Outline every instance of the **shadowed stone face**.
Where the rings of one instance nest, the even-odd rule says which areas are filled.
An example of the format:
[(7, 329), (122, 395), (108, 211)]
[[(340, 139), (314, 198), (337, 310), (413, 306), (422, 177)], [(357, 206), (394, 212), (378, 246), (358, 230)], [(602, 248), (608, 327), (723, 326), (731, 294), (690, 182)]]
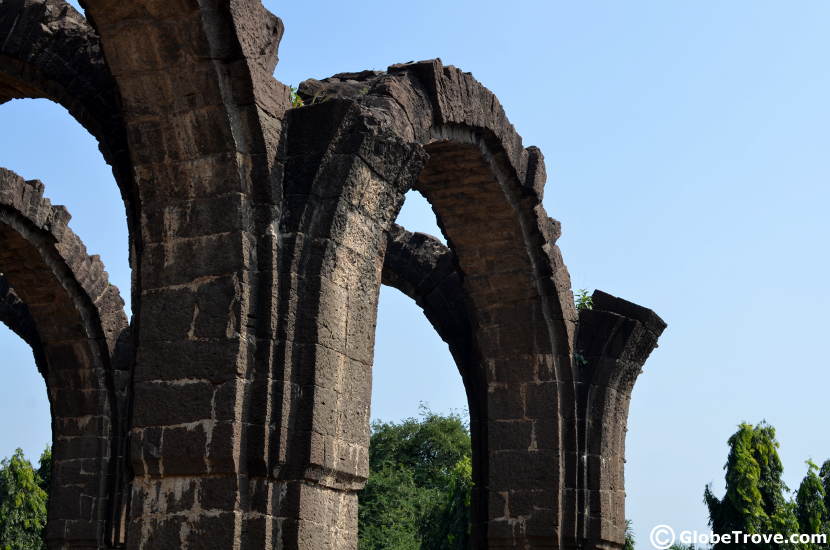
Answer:
[[(624, 445), (628, 405), (634, 381), (665, 325), (652, 311), (597, 291), (592, 310), (575, 311), (568, 273), (558, 248), (559, 224), (543, 210), (544, 160), (538, 148), (525, 148), (496, 98), (470, 75), (436, 60), (306, 81), (298, 91), (307, 106), (291, 109), (289, 89), (272, 77), (283, 24), (254, 0), (209, 1), (85, 0), (86, 20), (63, 2), (52, 0), (0, 0), (0, 102), (14, 97), (46, 97), (64, 105), (98, 140), (124, 197), (130, 230), (134, 318), (128, 328), (121, 300), (99, 263), (66, 227), (69, 214), (42, 198), (43, 186), (0, 169), (0, 319), (31, 345), (50, 392), (55, 430), (55, 465), (48, 530), (50, 548), (354, 549), (357, 543), (357, 495), (368, 475), (369, 405), (378, 290), (381, 284), (394, 285), (415, 300), (451, 350), (467, 390), (473, 441), (473, 547), (478, 548), (621, 548), (624, 536)], [(419, 190), (433, 206), (449, 246), (393, 224), (408, 190)]]

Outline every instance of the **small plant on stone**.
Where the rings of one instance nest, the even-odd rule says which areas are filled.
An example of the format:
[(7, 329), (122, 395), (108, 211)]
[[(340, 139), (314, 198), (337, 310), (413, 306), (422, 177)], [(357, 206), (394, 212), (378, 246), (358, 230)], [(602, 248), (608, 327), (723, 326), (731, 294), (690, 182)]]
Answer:
[(587, 289), (579, 289), (575, 294), (576, 309), (580, 310), (587, 309), (592, 309), (593, 305), (592, 296), (588, 294)]
[(303, 107), (305, 104), (302, 98), (298, 95), (297, 90), (294, 86), (290, 86), (290, 101), (293, 108)]

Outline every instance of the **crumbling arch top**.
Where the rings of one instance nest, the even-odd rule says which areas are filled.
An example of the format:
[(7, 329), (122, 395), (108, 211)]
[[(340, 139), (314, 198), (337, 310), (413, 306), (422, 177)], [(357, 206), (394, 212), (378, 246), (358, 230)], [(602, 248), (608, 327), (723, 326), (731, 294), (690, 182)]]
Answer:
[(0, 104), (15, 98), (47, 98), (64, 106), (75, 119), (99, 140), (106, 159), (111, 164), (116, 154), (125, 148), (123, 132), (118, 129), (120, 122), (120, 102), (117, 89), (104, 60), (98, 37), (85, 18), (69, 4), (60, 0), (0, 0), (0, 34), (4, 39), (0, 44)]
[(99, 38), (89, 22), (69, 4), (61, 0), (0, 0), (0, 104), (13, 99), (46, 98), (60, 105), (97, 140), (104, 159), (111, 167), (125, 206), (129, 233), (131, 262), (135, 271), (140, 266), (136, 259), (141, 247), (141, 235), (137, 228), (140, 202), (131, 164), (120, 94), (104, 57)]

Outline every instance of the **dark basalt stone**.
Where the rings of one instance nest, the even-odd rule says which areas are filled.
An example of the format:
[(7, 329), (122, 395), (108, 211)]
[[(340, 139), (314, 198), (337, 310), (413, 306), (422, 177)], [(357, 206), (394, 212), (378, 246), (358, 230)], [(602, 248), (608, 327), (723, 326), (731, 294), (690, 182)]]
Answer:
[[(354, 549), (357, 543), (357, 495), (368, 475), (369, 408), (378, 287), (391, 284), (415, 300), (450, 349), (467, 390), (473, 445), (473, 548), (621, 548), (624, 537), (624, 438), (631, 388), (665, 325), (652, 311), (601, 292), (594, 293), (594, 310), (575, 311), (568, 273), (556, 243), (561, 229), (541, 205), (546, 175), (542, 151), (524, 145), (495, 96), (469, 74), (435, 60), (397, 64), (384, 72), (363, 71), (303, 82), (298, 92), (306, 105), (291, 109), (290, 90), (272, 77), (283, 25), (256, 0), (233, 0), (224, 4), (161, 0), (85, 0), (86, 18), (59, 0), (0, 0), (0, 102), (16, 97), (46, 97), (61, 104), (97, 138), (124, 197), (130, 235), (133, 318), (129, 328), (117, 289), (108, 283), (102, 264), (67, 227), (68, 213), (43, 198), (43, 185), (0, 169), (0, 319), (32, 346), (52, 400), (55, 460), (47, 536), (51, 548)], [(406, 192), (414, 188), (430, 201), (447, 243), (394, 225)]]

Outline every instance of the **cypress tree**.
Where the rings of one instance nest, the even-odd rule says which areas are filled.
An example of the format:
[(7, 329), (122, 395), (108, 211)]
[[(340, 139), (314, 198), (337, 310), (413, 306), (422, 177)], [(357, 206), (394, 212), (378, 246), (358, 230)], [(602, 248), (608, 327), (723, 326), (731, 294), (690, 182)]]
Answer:
[[(793, 503), (787, 501), (784, 495), (788, 490), (782, 479), (783, 468), (778, 452), (779, 445), (776, 439), (774, 427), (764, 422), (754, 426), (743, 422), (728, 441), (730, 452), (725, 467), (726, 493), (720, 500), (713, 494), (709, 485), (705, 488), (704, 499), (709, 511), (709, 519), (713, 532), (723, 534), (739, 531), (746, 533), (780, 533), (786, 535), (798, 532), (798, 524)], [(714, 545), (714, 550), (728, 549), (737, 550), (780, 550), (785, 545), (773, 544), (719, 544)]]

